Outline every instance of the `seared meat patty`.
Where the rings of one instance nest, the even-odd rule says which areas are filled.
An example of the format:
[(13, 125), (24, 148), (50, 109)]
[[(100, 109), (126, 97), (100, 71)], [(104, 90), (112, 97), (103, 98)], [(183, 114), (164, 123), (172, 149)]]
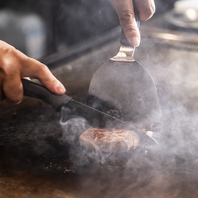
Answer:
[(110, 152), (117, 153), (126, 152), (130, 150), (131, 148), (135, 149), (140, 143), (140, 138), (137, 133), (133, 132), (135, 131), (120, 129), (104, 129), (94, 128), (90, 128), (84, 132), (80, 135), (80, 142), (82, 145), (95, 147), (93, 148), (98, 149), (99, 149), (104, 152)]

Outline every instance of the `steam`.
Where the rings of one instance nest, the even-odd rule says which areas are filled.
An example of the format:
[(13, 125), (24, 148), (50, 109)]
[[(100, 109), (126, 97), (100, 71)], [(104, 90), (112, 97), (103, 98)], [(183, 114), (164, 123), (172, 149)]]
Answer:
[(65, 142), (71, 145), (70, 154), (71, 159), (73, 160), (75, 164), (81, 165), (81, 166), (86, 164), (89, 163), (90, 158), (91, 159), (97, 162), (103, 162), (104, 158), (99, 148), (95, 145), (94, 144), (90, 145), (90, 141), (89, 143), (84, 141), (83, 142), (79, 142), (79, 136), (90, 127), (91, 127), (85, 118), (79, 116), (71, 117), (71, 118), (67, 116), (68, 112), (70, 111), (67, 107), (63, 107), (61, 113), (62, 114), (61, 118), (60, 123), (63, 133), (61, 140), (63, 143)]
[[(95, 148), (91, 151), (84, 141), (85, 145), (75, 144), (76, 138), (90, 126), (84, 118), (80, 117), (75, 117), (70, 119), (66, 119), (65, 114), (69, 111), (65, 108), (62, 109), (62, 118), (60, 122), (63, 131), (62, 140), (70, 143), (72, 147), (70, 154), (72, 161), (80, 166), (89, 164), (91, 159), (95, 164), (99, 164), (100, 167), (92, 169), (91, 165), (89, 170), (91, 175), (87, 176), (81, 185), (82, 185), (82, 189), (90, 189), (86, 192), (82, 192), (89, 197), (94, 194), (94, 196), (101, 195), (102, 189), (105, 189), (104, 185), (108, 185), (108, 189), (102, 197), (108, 197), (112, 196), (117, 197), (126, 197), (132, 193), (137, 197), (144, 197), (145, 193), (150, 197), (168, 197), (175, 198), (182, 197), (182, 193), (184, 189), (181, 189), (181, 184), (193, 190), (192, 185), (190, 188), (188, 181), (198, 181), (197, 173), (198, 157), (197, 148), (198, 136), (196, 132), (198, 128), (198, 116), (195, 111), (186, 107), (184, 101), (174, 100), (171, 94), (173, 90), (167, 86), (162, 86), (159, 90), (159, 95), (161, 99), (162, 119), (163, 131), (159, 134), (160, 138), (160, 144), (147, 150), (147, 152), (143, 151), (130, 152), (131, 155), (124, 156), (122, 155), (112, 157), (112, 153), (102, 153), (95, 145), (91, 145)], [(93, 190), (88, 188), (95, 180), (96, 176), (100, 181), (94, 186)], [(114, 163), (109, 165), (109, 159), (117, 161)], [(74, 130), (72, 134), (70, 134), (70, 129)], [(102, 168), (103, 174), (99, 175)], [(117, 171), (115, 175), (115, 170)], [(107, 172), (105, 176), (105, 171)]]
[(63, 131), (63, 133), (62, 140), (70, 143), (74, 142), (75, 144), (78, 139), (78, 138), (82, 132), (86, 130), (89, 126), (88, 122), (85, 119), (85, 118), (79, 116), (72, 117), (68, 119), (67, 115), (69, 110), (68, 109), (67, 107), (63, 107), (61, 112), (62, 114), (62, 116), (60, 122), (61, 127)]
[[(158, 83), (158, 87), (160, 102), (162, 113), (162, 126), (163, 130), (159, 135), (160, 143), (159, 145), (148, 150), (148, 155), (139, 152), (130, 156), (127, 156), (127, 160), (122, 162), (123, 169), (118, 171), (121, 174), (113, 182), (112, 178), (116, 177), (113, 173), (108, 181), (108, 189), (104, 197), (126, 197), (133, 192), (134, 197), (169, 197), (173, 198), (184, 197), (189, 197), (190, 191), (197, 192), (193, 187), (193, 183), (197, 184), (198, 178), (198, 135), (197, 92), (198, 88), (197, 77), (197, 62), (196, 60), (196, 65), (189, 65), (189, 60), (185, 58), (186, 59), (175, 60), (179, 53), (179, 57), (187, 57), (186, 52), (181, 51), (174, 56), (174, 50), (172, 49), (163, 51), (163, 49), (150, 42), (149, 48), (151, 51), (148, 50), (141, 54), (139, 59), (143, 65), (150, 66), (151, 73), (155, 75)], [(84, 182), (84, 186), (88, 188), (92, 183), (94, 181), (89, 178)], [(98, 186), (98, 191), (104, 189), (102, 181)], [(142, 54), (149, 56), (143, 61)], [(166, 57), (170, 57), (170, 61), (163, 57), (165, 53)], [(114, 171), (103, 166), (104, 170)], [(193, 55), (197, 58), (197, 51)], [(86, 150), (84, 156), (88, 155)], [(120, 181), (116, 183), (117, 179)], [(121, 186), (120, 189), (116, 187)], [(124, 184), (122, 185), (122, 180)], [(93, 193), (94, 195), (98, 193)]]
[[(67, 115), (69, 110), (67, 107), (63, 107), (61, 112), (62, 116), (60, 122), (60, 123), (63, 133), (61, 140), (63, 143), (65, 142), (71, 145), (70, 154), (71, 159), (73, 160), (75, 164), (82, 165), (88, 164), (90, 159), (91, 159), (97, 162), (101, 162), (103, 163), (105, 158), (108, 156), (104, 156), (100, 150), (95, 144), (91, 144), (91, 142), (87, 142), (83, 141), (84, 142), (79, 142), (79, 136), (90, 127), (90, 126), (85, 118), (76, 116), (68, 119)], [(67, 119), (65, 117), (66, 115)]]

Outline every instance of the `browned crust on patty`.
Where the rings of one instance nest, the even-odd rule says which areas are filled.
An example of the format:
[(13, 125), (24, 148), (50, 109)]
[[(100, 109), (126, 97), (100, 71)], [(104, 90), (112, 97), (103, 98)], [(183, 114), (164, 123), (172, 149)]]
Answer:
[(138, 135), (138, 134), (131, 130), (119, 129), (108, 129), (90, 128), (88, 129), (80, 135), (80, 141), (83, 145), (88, 144), (89, 146), (89, 144), (102, 150), (102, 151), (113, 152), (117, 153), (118, 152), (126, 152), (130, 150), (131, 148), (135, 149), (140, 143), (140, 139)]

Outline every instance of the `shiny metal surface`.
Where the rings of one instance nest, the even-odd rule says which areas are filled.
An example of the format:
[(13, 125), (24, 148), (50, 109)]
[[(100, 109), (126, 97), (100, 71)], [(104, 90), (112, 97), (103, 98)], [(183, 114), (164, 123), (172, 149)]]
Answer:
[[(152, 150), (151, 157), (145, 157), (145, 155), (135, 155), (127, 158), (125, 162), (120, 158), (120, 164), (96, 164), (88, 166), (71, 166), (71, 162), (68, 162), (65, 145), (59, 145), (62, 135), (62, 131), (59, 125), (58, 117), (53, 117), (54, 113), (50, 107), (40, 101), (34, 101), (27, 99), (18, 107), (9, 107), (4, 104), (0, 105), (0, 187), (0, 197), (5, 198), (11, 197), (14, 198), (49, 198), (47, 197), (60, 198), (70, 197), (79, 198), (85, 198), (100, 197), (107, 198), (111, 197), (120, 198), (140, 197), (155, 198), (186, 198), (191, 197), (196, 198), (198, 195), (197, 184), (198, 186), (198, 156), (197, 152), (198, 146), (197, 124), (198, 116), (198, 63), (197, 48), (191, 45), (181, 44), (177, 45), (172, 41), (167, 40), (163, 38), (147, 37), (145, 32), (142, 36), (142, 41), (140, 47), (136, 50), (135, 59), (140, 60), (142, 64), (147, 66), (155, 80), (158, 90), (162, 113), (163, 113), (162, 119), (165, 130), (160, 134), (161, 140), (159, 147)], [(95, 70), (108, 59), (114, 55), (119, 48), (116, 40), (91, 51), (59, 67), (53, 69), (53, 73), (66, 85), (69, 94), (83, 101), (86, 95), (91, 77)], [(144, 59), (141, 59), (142, 54), (145, 54)], [(153, 32), (149, 27), (148, 32)], [(52, 144), (53, 140), (59, 140)], [(5, 126), (2, 130), (2, 125)], [(28, 130), (23, 127), (26, 126)]]
[(109, 59), (113, 61), (129, 62), (134, 62), (135, 60), (133, 57), (135, 50), (135, 48), (131, 46), (122, 46), (121, 44), (119, 51), (117, 55)]
[(182, 44), (186, 44), (186, 48), (189, 45), (191, 45), (191, 47), (197, 47), (198, 42), (197, 33), (193, 32), (190, 33), (186, 32), (179, 32), (175, 30), (164, 30), (160, 28), (156, 28), (148, 29), (148, 27), (142, 27), (142, 36), (145, 37), (156, 39), (163, 40), (167, 42), (173, 42), (171, 43), (174, 47), (174, 45)]

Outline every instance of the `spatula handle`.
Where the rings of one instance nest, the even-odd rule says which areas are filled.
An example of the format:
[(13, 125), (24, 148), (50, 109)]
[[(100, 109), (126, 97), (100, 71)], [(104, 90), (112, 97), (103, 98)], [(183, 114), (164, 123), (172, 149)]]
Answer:
[(71, 100), (71, 97), (68, 96), (64, 94), (62, 95), (58, 95), (51, 92), (48, 89), (41, 85), (37, 83), (35, 83), (29, 80), (23, 79), (22, 80), (22, 81), (24, 93), (25, 96), (36, 98), (40, 99), (51, 105), (56, 109), (59, 110), (60, 107), (64, 104)]
[(123, 32), (123, 28), (121, 31), (120, 40), (121, 45), (128, 46), (132, 46), (129, 42), (125, 35), (124, 30)]

